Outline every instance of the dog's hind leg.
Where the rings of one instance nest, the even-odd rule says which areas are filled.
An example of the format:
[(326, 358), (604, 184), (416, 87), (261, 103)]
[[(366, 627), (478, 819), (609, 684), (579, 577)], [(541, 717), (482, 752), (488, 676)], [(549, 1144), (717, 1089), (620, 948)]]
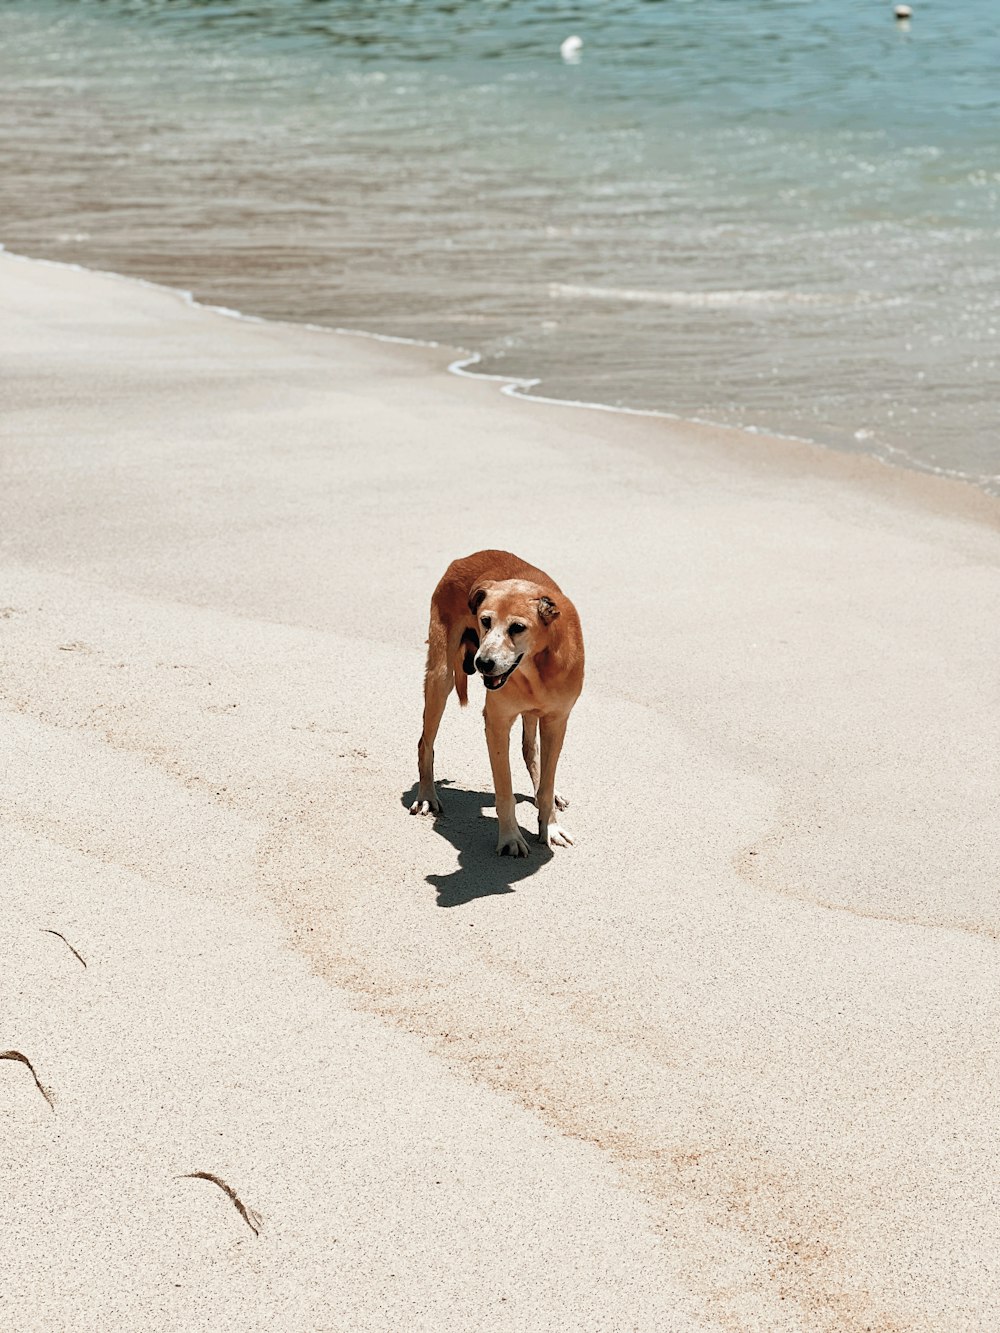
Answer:
[(541, 719), (541, 768), (539, 788), (536, 797), (539, 821), (538, 841), (549, 847), (573, 845), (573, 837), (553, 819), (555, 773), (565, 734), (567, 719), (566, 715)]
[(429, 642), (428, 660), (425, 678), (425, 697), (422, 734), (418, 743), (418, 767), (419, 779), (417, 796), (410, 808), (410, 813), (424, 815), (441, 812), (442, 806), (434, 783), (434, 742), (454, 679), (454, 666), (448, 653), (443, 626), (432, 626)]
[[(540, 776), (540, 766), (538, 742), (538, 722), (537, 717), (525, 713), (522, 717), (522, 753), (527, 770), (532, 782), (533, 792), (537, 805), (537, 798)], [(569, 802), (556, 791), (553, 795), (553, 805), (561, 811), (567, 808)]]
[(530, 778), (532, 783), (533, 795), (537, 793), (540, 772), (539, 763), (539, 753), (537, 736), (538, 730), (538, 720), (534, 715), (524, 714), (522, 718), (522, 754)]

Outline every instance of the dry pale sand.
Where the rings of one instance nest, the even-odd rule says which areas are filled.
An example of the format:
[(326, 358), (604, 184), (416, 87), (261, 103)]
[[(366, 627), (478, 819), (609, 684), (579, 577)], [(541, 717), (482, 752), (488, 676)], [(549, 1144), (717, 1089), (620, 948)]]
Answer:
[[(3, 427), (0, 538), (2, 948), (0, 1046), (30, 1058), (52, 1106), (19, 1060), (0, 1060), (0, 1307), (6, 1329), (981, 1330), (1000, 1327), (997, 1220), (1000, 1203), (998, 789), (1000, 534), (995, 503), (959, 488), (789, 444), (504, 398), (496, 385), (445, 376), (442, 353), (223, 317), (127, 280), (0, 258)], [(571, 723), (560, 776), (576, 847), (521, 862), (494, 858), (489, 771), (478, 712), (449, 707), (437, 750), (448, 812), (438, 823), (410, 817), (428, 595), (449, 558), (495, 544), (548, 568), (578, 602), (589, 646), (589, 681)], [(259, 1237), (218, 1185), (185, 1172), (217, 1174), (261, 1217)]]

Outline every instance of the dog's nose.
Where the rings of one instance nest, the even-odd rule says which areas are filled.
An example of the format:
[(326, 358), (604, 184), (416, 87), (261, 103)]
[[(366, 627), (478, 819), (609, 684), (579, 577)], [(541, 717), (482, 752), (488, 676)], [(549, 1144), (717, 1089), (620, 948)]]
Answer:
[(477, 660), (475, 664), (478, 670), (485, 674), (492, 674), (495, 666), (495, 659), (487, 659), (480, 656)]

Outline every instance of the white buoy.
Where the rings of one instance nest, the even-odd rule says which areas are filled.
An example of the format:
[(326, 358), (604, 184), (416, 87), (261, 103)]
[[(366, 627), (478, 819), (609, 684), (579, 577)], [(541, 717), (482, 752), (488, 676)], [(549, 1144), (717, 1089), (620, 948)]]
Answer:
[(909, 20), (912, 16), (912, 9), (909, 5), (903, 4), (897, 4), (894, 9), (894, 15), (897, 20), (902, 21)]
[(568, 63), (575, 63), (579, 61), (583, 45), (582, 39), (577, 35), (570, 35), (561, 44), (560, 49), (560, 53), (564, 61)]

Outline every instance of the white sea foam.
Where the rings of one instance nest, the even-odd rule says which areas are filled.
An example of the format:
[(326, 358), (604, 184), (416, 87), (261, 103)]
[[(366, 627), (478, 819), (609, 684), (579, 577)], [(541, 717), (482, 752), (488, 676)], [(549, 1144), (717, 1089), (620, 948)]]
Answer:
[(698, 291), (641, 289), (558, 283), (549, 283), (549, 296), (565, 299), (593, 300), (697, 309), (709, 308), (734, 309), (745, 307), (783, 305), (825, 305), (850, 303), (867, 298), (868, 293), (813, 293), (791, 290), (764, 289), (760, 290), (718, 290)]

